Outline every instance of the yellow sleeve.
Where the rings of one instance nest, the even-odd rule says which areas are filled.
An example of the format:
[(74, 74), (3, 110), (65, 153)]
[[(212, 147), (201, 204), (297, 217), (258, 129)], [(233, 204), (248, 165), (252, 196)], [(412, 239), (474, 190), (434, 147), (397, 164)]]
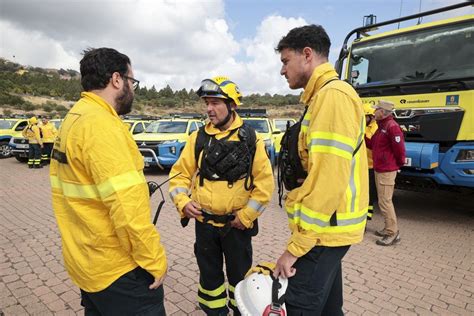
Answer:
[[(322, 92), (315, 97), (308, 111), (311, 115), (305, 142), (308, 149), (308, 175), (303, 184), (298, 190), (296, 201), (306, 212), (310, 212), (314, 218), (328, 218), (335, 212), (343, 199), (348, 186), (351, 172), (351, 162), (353, 153), (362, 137), (361, 133), (362, 117), (353, 101), (349, 96), (337, 89), (329, 89)], [(299, 258), (315, 246), (318, 237), (316, 232), (299, 227), (293, 233), (287, 247), (288, 251)]]
[(178, 175), (170, 180), (169, 191), (171, 198), (175, 205), (181, 217), (184, 217), (183, 210), (184, 206), (192, 200), (188, 195), (191, 188), (193, 178), (197, 170), (197, 165), (195, 157), (195, 146), (197, 135), (197, 131), (192, 133), (188, 139), (178, 160), (173, 166), (168, 177), (171, 177)]
[(35, 139), (37, 140), (38, 144), (42, 145), (43, 144), (42, 137), (41, 139), (40, 127), (36, 126), (36, 128), (33, 127), (34, 135)]
[(157, 278), (163, 276), (167, 269), (167, 262), (164, 248), (160, 241), (160, 236), (150, 219), (151, 215), (148, 187), (142, 170), (138, 170), (127, 142), (126, 136), (122, 131), (103, 124), (95, 124), (91, 122), (95, 126), (92, 132), (85, 136), (87, 140), (82, 151), (86, 163), (85, 167), (97, 186), (102, 200), (109, 210), (109, 215), (116, 234), (121, 244), (130, 254), (137, 264)]
[(267, 155), (264, 142), (260, 135), (257, 135), (257, 139), (256, 150), (252, 167), (252, 175), (254, 179), (253, 182), (254, 187), (251, 191), (247, 205), (237, 213), (238, 216), (243, 225), (250, 229), (254, 220), (262, 214), (271, 198), (274, 190), (274, 181), (271, 163)]

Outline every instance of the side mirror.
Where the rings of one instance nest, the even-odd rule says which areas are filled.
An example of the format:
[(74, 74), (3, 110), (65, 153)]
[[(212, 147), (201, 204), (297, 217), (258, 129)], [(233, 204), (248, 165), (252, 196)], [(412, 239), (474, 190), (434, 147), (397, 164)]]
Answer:
[(283, 133), (279, 130), (274, 130), (272, 134), (274, 135)]

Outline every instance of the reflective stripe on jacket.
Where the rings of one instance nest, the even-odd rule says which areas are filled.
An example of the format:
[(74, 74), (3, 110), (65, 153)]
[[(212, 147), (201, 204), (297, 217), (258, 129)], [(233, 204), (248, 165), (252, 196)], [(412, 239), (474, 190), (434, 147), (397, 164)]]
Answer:
[[(315, 246), (342, 246), (357, 243), (362, 240), (367, 216), (368, 202), (368, 172), (366, 147), (363, 141), (365, 121), (362, 103), (354, 89), (345, 82), (338, 80), (326, 83), (338, 76), (331, 64), (325, 63), (315, 68), (300, 100), (309, 106), (307, 113), (304, 118), (299, 136), (299, 153), (303, 166), (308, 171), (308, 176), (301, 186), (288, 193), (285, 205), (292, 234), (287, 247), (288, 251), (299, 258)], [(360, 142), (362, 143), (357, 153), (352, 155)]]
[[(190, 136), (179, 159), (171, 169), (170, 176), (180, 173), (182, 174), (170, 180), (170, 195), (182, 217), (184, 217), (183, 210), (184, 206), (192, 200), (198, 202), (202, 208), (212, 212), (212, 214), (219, 215), (231, 214), (236, 210), (242, 224), (248, 228), (252, 227), (252, 222), (263, 212), (271, 197), (274, 189), (274, 182), (271, 164), (268, 158), (262, 138), (257, 133), (257, 141), (252, 170), (254, 188), (250, 191), (245, 190), (244, 185), (245, 179), (238, 180), (230, 187), (226, 181), (212, 181), (205, 179), (203, 186), (199, 186), (199, 180), (193, 181), (198, 169), (196, 161), (194, 148), (196, 143), (197, 132), (193, 132)], [(205, 128), (208, 134), (220, 139), (228, 135), (229, 131), (241, 127), (244, 121), (235, 113), (234, 120), (230, 127), (227, 131), (221, 131), (208, 123)], [(239, 141), (238, 133), (234, 133), (228, 140)], [(190, 189), (192, 193), (191, 198), (187, 195)], [(223, 226), (223, 224), (213, 224), (217, 226)], [(198, 218), (202, 223), (202, 217)]]
[(160, 242), (160, 237), (150, 219), (150, 205), (148, 188), (143, 172), (144, 162), (136, 144), (113, 108), (100, 97), (90, 92), (84, 92), (81, 99), (76, 103), (66, 116), (54, 145), (54, 151), (65, 154), (61, 163), (54, 159), (51, 160), (50, 174), (52, 190), (53, 208), (61, 234), (65, 266), (74, 283), (82, 289), (89, 292), (95, 292), (103, 290), (122, 275), (138, 266), (142, 267), (156, 278), (163, 276), (167, 267), (165, 252)]
[[(366, 126), (365, 134), (365, 138), (367, 139), (371, 139), (378, 127), (377, 123), (375, 119), (372, 119), (370, 123)], [(373, 169), (373, 165), (372, 150), (370, 150), (367, 146), (367, 151), (368, 165), (369, 169)]]
[(39, 128), (41, 128), (42, 135), (42, 139), (44, 143), (53, 143), (57, 134), (57, 130), (53, 123), (48, 122), (46, 125), (43, 125)]
[(22, 136), (28, 139), (29, 143), (32, 144), (39, 144), (41, 145), (43, 143), (41, 138), (40, 127), (36, 124), (32, 125), (28, 125), (22, 132)]

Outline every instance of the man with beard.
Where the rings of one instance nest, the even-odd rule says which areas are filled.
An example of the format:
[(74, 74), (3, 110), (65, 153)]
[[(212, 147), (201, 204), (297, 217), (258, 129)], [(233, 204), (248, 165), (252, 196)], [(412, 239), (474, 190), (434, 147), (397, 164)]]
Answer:
[(50, 172), (53, 208), (61, 234), (65, 266), (73, 282), (81, 289), (82, 301), (86, 315), (165, 315), (163, 302), (164, 294), (162, 285), (167, 267), (165, 251), (160, 242), (160, 236), (150, 221), (150, 208), (148, 187), (143, 173), (144, 163), (135, 143), (119, 115), (129, 113), (139, 81), (134, 78), (130, 60), (127, 56), (109, 48), (86, 50), (80, 63), (81, 83), (84, 89), (80, 99), (71, 109), (65, 118), (54, 144)]

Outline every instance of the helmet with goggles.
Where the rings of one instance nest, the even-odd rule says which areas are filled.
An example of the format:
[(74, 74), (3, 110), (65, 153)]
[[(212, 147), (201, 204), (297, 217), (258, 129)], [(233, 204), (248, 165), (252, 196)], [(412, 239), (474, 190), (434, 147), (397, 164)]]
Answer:
[(202, 98), (207, 97), (211, 97), (220, 98), (228, 100), (232, 100), (238, 107), (242, 104), (241, 100), (242, 96), (239, 89), (237, 85), (228, 78), (222, 76), (218, 76), (211, 79), (206, 79), (201, 82), (201, 85), (197, 92), (198, 96)]

